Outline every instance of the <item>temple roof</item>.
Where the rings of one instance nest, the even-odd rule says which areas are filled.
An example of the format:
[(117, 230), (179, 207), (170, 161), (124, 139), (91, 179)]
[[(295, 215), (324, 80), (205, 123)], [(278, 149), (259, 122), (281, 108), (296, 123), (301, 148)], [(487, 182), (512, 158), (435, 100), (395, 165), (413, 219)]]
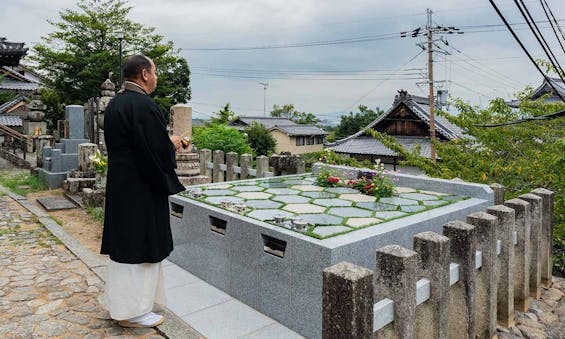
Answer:
[(28, 48), (24, 48), (24, 43), (19, 43), (11, 42), (7, 41), (5, 37), (0, 37), (0, 66), (17, 66), (19, 63), (21, 58), (27, 54)]
[[(430, 120), (429, 111), (428, 98), (408, 94), (407, 91), (400, 90), (396, 96), (392, 106), (387, 111), (356, 133), (327, 145), (339, 153), (380, 155), (385, 156), (397, 156), (395, 152), (389, 149), (376, 139), (365, 135), (365, 129), (374, 129), (378, 124), (386, 119), (389, 115), (393, 114), (400, 105), (404, 105), (410, 109), (419, 120), (429, 127)], [(463, 137), (464, 133), (462, 129), (451, 123), (445, 118), (436, 114), (435, 119), (435, 128), (437, 134), (447, 140), (455, 140)], [(428, 137), (414, 136), (394, 136), (400, 144), (404, 146), (407, 150), (413, 149), (416, 145), (420, 145), (421, 149), (421, 156), (430, 157), (430, 141)]]

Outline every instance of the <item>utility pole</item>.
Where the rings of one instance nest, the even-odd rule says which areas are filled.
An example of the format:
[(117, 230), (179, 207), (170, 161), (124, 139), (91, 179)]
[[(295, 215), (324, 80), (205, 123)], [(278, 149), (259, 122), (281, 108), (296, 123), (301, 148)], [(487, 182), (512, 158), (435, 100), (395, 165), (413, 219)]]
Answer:
[[(401, 37), (406, 37), (409, 35), (412, 37), (416, 37), (423, 36), (427, 37), (427, 44), (416, 44), (428, 52), (428, 83), (429, 91), (428, 98), (430, 122), (429, 125), (430, 139), (431, 143), (430, 148), (430, 156), (432, 161), (436, 162), (436, 152), (434, 144), (436, 140), (435, 125), (435, 110), (434, 89), (433, 66), (433, 61), (434, 45), (438, 47), (435, 43), (437, 41), (441, 41), (447, 45), (447, 42), (440, 36), (444, 34), (463, 34), (460, 29), (452, 26), (447, 27), (438, 25), (434, 27), (432, 19), (432, 10), (428, 8), (427, 11), (427, 23), (425, 27), (419, 27), (410, 32), (401, 32)], [(437, 52), (445, 54), (449, 54), (449, 52), (440, 49)], [(437, 34), (441, 38), (434, 40), (433, 34)]]
[(266, 117), (266, 91), (269, 84), (268, 82), (261, 82), (258, 84), (263, 85), (264, 93), (264, 117)]
[(430, 145), (431, 159), (434, 163), (436, 160), (436, 152), (434, 144), (436, 140), (435, 125), (435, 118), (434, 95), (433, 70), (433, 41), (432, 18), (432, 11), (428, 7), (427, 12), (427, 22), (426, 29), (428, 32), (428, 73), (429, 95), (429, 108), (430, 122), (429, 126), (430, 136)]

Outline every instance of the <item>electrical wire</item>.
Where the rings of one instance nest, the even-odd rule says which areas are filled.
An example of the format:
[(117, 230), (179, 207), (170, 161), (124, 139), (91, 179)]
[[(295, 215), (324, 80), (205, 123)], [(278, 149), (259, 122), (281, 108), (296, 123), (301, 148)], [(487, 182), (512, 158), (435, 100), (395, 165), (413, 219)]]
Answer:
[[(346, 109), (342, 110), (343, 113), (347, 112), (354, 106), (364, 99), (378, 88), (387, 81), (391, 79), (394, 76), (391, 76), (386, 79), (383, 80), (376, 85), (370, 90), (363, 95), (353, 103), (346, 108)], [(397, 68), (397, 71), (399, 71), (409, 64), (424, 52), (424, 50), (422, 50), (412, 57), (406, 62)]]
[(548, 76), (542, 71), (533, 58), (516, 34), (512, 28), (508, 23), (506, 19), (497, 6), (493, 0), (489, 0), (489, 1), (493, 7), (512, 35), (526, 54), (532, 63), (552, 88), (557, 96), (565, 102), (565, 98), (558, 92), (554, 85), (550, 80)]
[[(551, 25), (553, 31), (561, 48), (565, 54), (565, 48), (561, 41), (561, 40), (549, 16), (548, 11), (548, 9), (551, 13), (551, 10), (545, 1), (546, 0), (540, 0), (540, 2), (545, 14)], [(565, 41), (565, 37), (562, 32), (560, 27), (556, 21), (555, 23), (561, 32), (561, 36)], [(551, 15), (555, 21), (555, 19), (552, 13), (551, 14)], [(546, 8), (547, 5), (547, 10)]]
[[(534, 35), (536, 39), (541, 46), (548, 58), (550, 62), (558, 74), (561, 80), (565, 83), (562, 74), (563, 74), (563, 70), (561, 66), (555, 56), (553, 52), (547, 43), (541, 32), (534, 21), (528, 9), (522, 0), (514, 0), (514, 2), (519, 9), (522, 15), (528, 24), (530, 30)], [(518, 2), (518, 1), (522, 4), (522, 8)], [(529, 22), (532, 21), (532, 23)]]

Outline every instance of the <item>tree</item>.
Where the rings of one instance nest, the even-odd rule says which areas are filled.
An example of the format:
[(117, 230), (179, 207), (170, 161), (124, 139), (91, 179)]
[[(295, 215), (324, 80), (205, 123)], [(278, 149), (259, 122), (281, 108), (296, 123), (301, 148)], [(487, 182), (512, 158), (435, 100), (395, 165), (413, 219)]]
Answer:
[(232, 121), (236, 119), (236, 115), (232, 110), (231, 112), (230, 103), (226, 103), (219, 111), (214, 113), (216, 116), (212, 117), (210, 122), (212, 125), (215, 124), (228, 124)]
[(340, 119), (340, 123), (337, 127), (335, 131), (335, 138), (338, 139), (344, 138), (360, 131), (379, 116), (385, 112), (377, 107), (373, 110), (369, 109), (368, 107), (363, 105), (358, 105), (359, 111), (355, 113), (351, 112), (347, 115), (343, 115)]
[(282, 106), (274, 105), (273, 110), (269, 113), (273, 117), (283, 117), (288, 119), (298, 124), (304, 124), (313, 125), (318, 124), (320, 120), (312, 113), (301, 112), (295, 109), (293, 104), (285, 104)]
[(234, 128), (230, 128), (224, 124), (215, 124), (206, 128), (195, 129), (196, 134), (193, 137), (193, 144), (200, 149), (209, 149), (213, 151), (220, 150), (224, 151), (225, 153), (230, 152), (235, 152), (239, 154), (248, 153), (252, 151), (245, 137), (241, 132)]
[(121, 31), (125, 34), (122, 43), (124, 55), (143, 54), (154, 60), (159, 78), (159, 84), (156, 91), (153, 95), (157, 103), (167, 116), (171, 105), (188, 101), (191, 95), (189, 84), (190, 72), (186, 60), (177, 55), (172, 42), (162, 42), (163, 36), (154, 33), (155, 29), (135, 22), (127, 18), (132, 8), (125, 0), (78, 0), (78, 10), (64, 9), (59, 12), (60, 21), (48, 21), (56, 29), (42, 38), (42, 42), (35, 45), (32, 50), (31, 59), (45, 74), (47, 85), (56, 91), (61, 100), (67, 104), (84, 104), (88, 98), (100, 95), (100, 84), (112, 73), (116, 76), (119, 72), (119, 41), (117, 33)]
[(564, 110), (565, 103), (543, 103), (544, 98), (534, 101), (522, 101), (519, 111), (514, 111), (507, 106), (502, 98), (491, 100), (488, 109), (474, 107), (460, 100), (453, 101), (460, 114), (454, 116), (439, 112), (452, 122), (464, 129), (469, 137), (443, 143), (437, 142), (436, 147), (440, 161), (435, 163), (426, 158), (420, 157), (418, 148), (409, 153), (397, 143), (393, 137), (371, 131), (366, 131), (378, 138), (388, 147), (402, 155), (405, 160), (401, 164), (419, 167), (431, 176), (451, 179), (456, 177), (468, 181), (489, 184), (497, 182), (507, 187), (506, 199), (513, 198), (539, 187), (545, 187), (555, 192), (554, 260), (555, 271), (565, 274), (565, 138), (564, 117), (551, 120), (539, 120), (488, 128), (481, 125), (513, 122), (519, 119), (538, 116)]
[(263, 125), (256, 122), (254, 122), (250, 125), (246, 126), (244, 131), (247, 135), (247, 139), (252, 149), (255, 156), (262, 155), (270, 156), (271, 154), (275, 152), (276, 143), (275, 139), (267, 128)]

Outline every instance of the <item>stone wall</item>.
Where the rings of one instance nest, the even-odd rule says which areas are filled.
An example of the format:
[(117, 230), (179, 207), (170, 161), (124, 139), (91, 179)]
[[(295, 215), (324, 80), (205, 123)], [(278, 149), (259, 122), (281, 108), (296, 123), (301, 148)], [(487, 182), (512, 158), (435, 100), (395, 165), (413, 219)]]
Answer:
[(524, 311), (529, 309), (530, 298), (539, 299), (541, 287), (550, 287), (552, 282), (551, 267), (551, 245), (554, 192), (544, 189), (537, 189), (516, 199), (502, 201), (501, 185), (494, 185), (497, 204), (481, 212), (468, 215), (466, 222), (454, 221), (443, 224), (443, 235), (432, 232), (424, 232), (416, 235), (413, 240), (413, 251), (393, 244), (376, 250), (376, 272), (348, 263), (340, 263), (326, 269), (323, 275), (323, 338), (329, 338), (429, 338), (492, 338), (496, 333), (496, 326), (511, 327), (514, 323), (515, 311)]

